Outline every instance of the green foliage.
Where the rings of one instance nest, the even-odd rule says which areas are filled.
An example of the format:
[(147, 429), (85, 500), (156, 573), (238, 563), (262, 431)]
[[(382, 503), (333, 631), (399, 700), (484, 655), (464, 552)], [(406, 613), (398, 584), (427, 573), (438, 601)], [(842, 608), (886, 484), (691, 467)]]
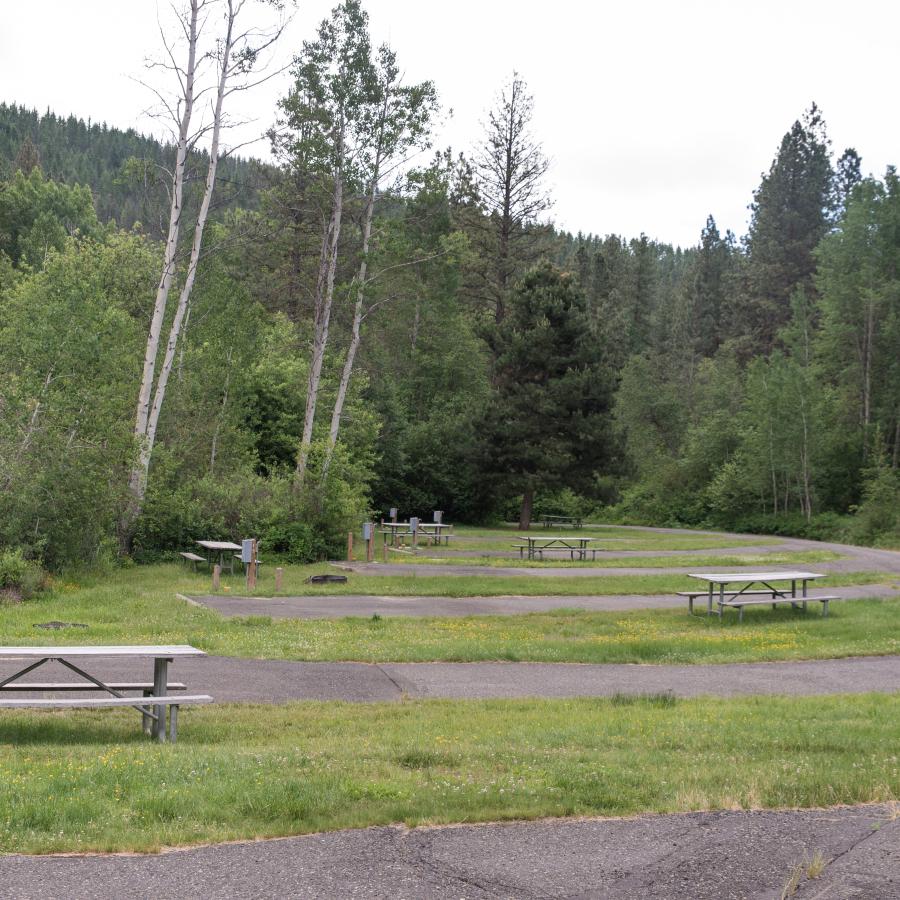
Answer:
[(330, 549), (323, 535), (310, 524), (303, 522), (281, 522), (269, 526), (262, 534), (261, 543), (262, 552), (272, 552), (278, 554), (288, 561), (295, 563), (309, 563), (328, 558)]
[(121, 472), (131, 453), (131, 418), (141, 331), (137, 320), (152, 295), (154, 260), (143, 239), (118, 233), (105, 244), (69, 239), (61, 252), (50, 251), (42, 271), (24, 275), (3, 297), (3, 317), (0, 323), (0, 472), (0, 537), (6, 544), (23, 546), (51, 566), (95, 561), (112, 531), (124, 488)]
[(9, 182), (0, 186), (0, 258), (5, 255), (14, 266), (26, 266), (39, 270), (44, 264), (51, 250), (61, 251), (68, 238), (77, 235), (96, 238), (100, 231), (90, 189), (77, 185), (71, 187), (45, 179), (40, 168), (34, 168), (27, 176), (18, 170)]
[(891, 547), (900, 547), (900, 469), (891, 465), (884, 451), (883, 444), (879, 441), (875, 447), (873, 464), (864, 471), (862, 501), (853, 520), (850, 532), (854, 539), (862, 543), (873, 543)]
[(0, 599), (11, 596), (21, 599), (29, 599), (46, 587), (47, 581), (46, 575), (38, 563), (25, 557), (21, 549), (0, 551)]

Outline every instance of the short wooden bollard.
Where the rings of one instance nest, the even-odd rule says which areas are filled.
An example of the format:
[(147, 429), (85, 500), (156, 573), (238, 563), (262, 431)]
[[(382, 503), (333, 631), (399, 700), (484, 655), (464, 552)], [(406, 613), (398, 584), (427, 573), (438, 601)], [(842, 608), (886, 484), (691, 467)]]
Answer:
[(353, 531), (348, 532), (347, 541), (347, 556), (346, 558), (349, 563), (353, 561)]
[(218, 564), (214, 564), (212, 572), (212, 589), (214, 592), (219, 590), (220, 586), (221, 566)]
[(275, 568), (275, 592), (277, 593), (281, 592), (282, 588), (283, 580), (283, 575), (284, 571), (282, 567)]
[(374, 526), (370, 532), (370, 536), (366, 543), (366, 558), (367, 562), (372, 562), (374, 558), (374, 549), (375, 545)]

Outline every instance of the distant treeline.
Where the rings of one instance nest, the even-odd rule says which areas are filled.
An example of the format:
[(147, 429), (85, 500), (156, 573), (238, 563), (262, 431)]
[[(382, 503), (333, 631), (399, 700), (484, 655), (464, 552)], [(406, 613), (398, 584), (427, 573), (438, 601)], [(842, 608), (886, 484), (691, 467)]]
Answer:
[[(158, 235), (161, 231), (159, 218), (167, 215), (161, 185), (168, 180), (165, 169), (171, 166), (174, 153), (173, 146), (129, 129), (123, 130), (70, 115), (64, 118), (49, 111), (43, 113), (12, 104), (0, 103), (0, 179), (11, 177), (16, 169), (28, 170), (38, 164), (48, 178), (64, 183), (86, 185), (92, 190), (98, 217), (103, 222), (113, 220), (126, 231), (139, 221), (150, 234)], [(225, 158), (219, 165), (220, 191), (217, 202), (219, 207), (239, 206), (249, 209), (258, 207), (260, 192), (272, 183), (272, 168), (253, 159)], [(201, 179), (205, 174), (207, 158), (206, 153), (196, 153), (190, 164)]]

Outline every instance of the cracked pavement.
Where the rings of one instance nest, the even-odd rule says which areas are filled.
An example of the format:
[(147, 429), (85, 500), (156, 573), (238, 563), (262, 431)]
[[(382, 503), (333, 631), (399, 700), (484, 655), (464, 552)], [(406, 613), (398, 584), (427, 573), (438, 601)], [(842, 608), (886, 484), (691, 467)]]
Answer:
[[(822, 810), (708, 812), (615, 819), (572, 819), (412, 829), (395, 826), (172, 851), (150, 856), (0, 857), (0, 879), (4, 896), (33, 900), (54, 897), (90, 900), (132, 898), (450, 898), (472, 900), (484, 898), (614, 898), (618, 900), (758, 900), (776, 899), (799, 866), (798, 900), (900, 899), (900, 824), (895, 807), (876, 805)], [(813, 880), (806, 876), (808, 865), (819, 854), (825, 869)]]

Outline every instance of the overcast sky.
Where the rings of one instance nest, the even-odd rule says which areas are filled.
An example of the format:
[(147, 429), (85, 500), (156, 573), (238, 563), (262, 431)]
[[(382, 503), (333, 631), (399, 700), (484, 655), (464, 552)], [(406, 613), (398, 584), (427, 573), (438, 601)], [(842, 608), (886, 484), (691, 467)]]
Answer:
[[(886, 164), (900, 162), (900, 120), (896, 107), (897, 65), (896, 42), (900, 27), (900, 4), (891, 0), (752, 0), (646, 0), (642, 2), (487, 0), (367, 0), (374, 42), (388, 40), (397, 52), (408, 81), (434, 79), (445, 108), (454, 110), (437, 135), (437, 144), (465, 151), (478, 139), (487, 108), (504, 80), (517, 69), (535, 97), (534, 129), (552, 163), (548, 184), (555, 200), (552, 217), (560, 228), (635, 236), (640, 233), (682, 245), (694, 244), (709, 212), (723, 230), (746, 232), (747, 206), (785, 131), (814, 99), (822, 109), (837, 156), (848, 145), (862, 154), (864, 171), (882, 175)], [(4, 0), (0, 17), (0, 100), (152, 132), (154, 124), (142, 114), (151, 102), (147, 91), (131, 79), (143, 77), (142, 60), (160, 50), (156, 0)], [(286, 62), (334, 4), (333, 0), (303, 0), (280, 48), (280, 62)], [(274, 121), (276, 99), (286, 92), (287, 76), (259, 88), (250, 104), (260, 132)], [(168, 6), (161, 2), (158, 15), (165, 21)]]

